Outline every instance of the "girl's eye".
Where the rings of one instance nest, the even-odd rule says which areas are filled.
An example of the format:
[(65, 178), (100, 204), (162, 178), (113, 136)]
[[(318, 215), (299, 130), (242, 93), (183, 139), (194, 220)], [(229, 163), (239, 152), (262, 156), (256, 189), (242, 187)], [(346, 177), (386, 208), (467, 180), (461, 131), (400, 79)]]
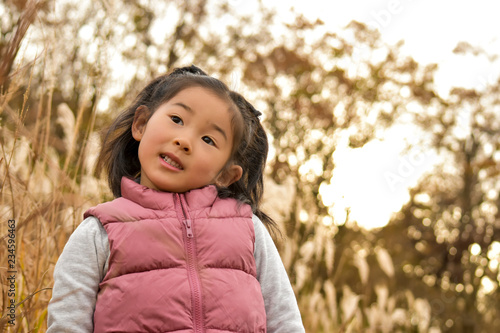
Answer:
[(210, 145), (211, 145), (215, 146), (215, 142), (209, 137), (208, 136), (204, 136), (203, 138), (202, 136), (202, 140), (206, 143)]
[(183, 121), (180, 117), (176, 116), (171, 116), (172, 121), (177, 124), (182, 125), (183, 125)]

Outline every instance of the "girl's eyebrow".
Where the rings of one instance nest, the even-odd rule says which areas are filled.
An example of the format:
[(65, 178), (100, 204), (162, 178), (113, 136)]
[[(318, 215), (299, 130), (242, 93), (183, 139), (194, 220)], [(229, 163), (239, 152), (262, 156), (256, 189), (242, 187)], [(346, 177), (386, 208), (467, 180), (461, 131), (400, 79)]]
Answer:
[(211, 125), (216, 131), (220, 132), (226, 141), (227, 141), (227, 137), (225, 131), (217, 125), (215, 123), (211, 123)]
[(187, 111), (191, 113), (194, 113), (194, 111), (188, 106), (180, 102), (176, 103), (174, 103), (174, 105), (179, 106), (183, 108)]
[[(224, 130), (216, 124), (214, 123), (210, 123), (211, 126), (217, 131), (221, 133), (221, 134), (227, 142), (227, 136)], [(179, 106), (186, 110), (187, 111), (192, 114), (194, 114), (194, 113), (193, 109), (186, 105), (180, 102), (172, 104), (178, 106)]]

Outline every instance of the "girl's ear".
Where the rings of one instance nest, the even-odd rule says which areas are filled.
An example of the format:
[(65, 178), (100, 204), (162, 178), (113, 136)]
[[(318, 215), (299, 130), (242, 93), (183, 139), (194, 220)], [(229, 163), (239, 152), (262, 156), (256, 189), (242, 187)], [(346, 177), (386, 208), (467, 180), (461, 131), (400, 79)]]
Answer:
[(242, 176), (243, 171), (241, 166), (234, 164), (232, 164), (221, 172), (217, 178), (215, 184), (220, 187), (227, 187), (234, 183), (238, 181)]
[(137, 141), (141, 140), (145, 130), (149, 117), (150, 113), (148, 108), (146, 106), (142, 105), (136, 109), (132, 126), (131, 131), (132, 129), (132, 134), (133, 138)]

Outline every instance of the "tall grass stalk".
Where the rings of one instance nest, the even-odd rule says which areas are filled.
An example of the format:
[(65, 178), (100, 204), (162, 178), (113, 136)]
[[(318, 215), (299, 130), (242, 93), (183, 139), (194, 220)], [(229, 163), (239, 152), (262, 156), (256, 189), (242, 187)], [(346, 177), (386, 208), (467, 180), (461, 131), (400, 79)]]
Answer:
[[(0, 112), (2, 116), (0, 126), (0, 178), (1, 182), (0, 197), (0, 279), (1, 283), (0, 304), (0, 331), (13, 332), (42, 332), (46, 330), (47, 306), (51, 296), (52, 278), (54, 266), (69, 236), (82, 219), (83, 213), (87, 208), (103, 200), (103, 196), (108, 196), (105, 182), (95, 177), (92, 182), (86, 182), (84, 187), (80, 186), (82, 167), (94, 152), (90, 152), (84, 148), (89, 136), (98, 137), (93, 130), (94, 119), (95, 115), (91, 115), (91, 121), (81, 133), (84, 105), (77, 112), (75, 126), (61, 138), (56, 137), (54, 111), (60, 105), (53, 105), (52, 97), (54, 92), (53, 78), (48, 78), (49, 84), (33, 89), (33, 72), (47, 62), (41, 61), (17, 71), (11, 78), (7, 90), (0, 95)], [(15, 266), (15, 322), (10, 321), (8, 306), (13, 298), (9, 296), (10, 288), (6, 280), (12, 270), (8, 266), (8, 220), (15, 220), (16, 259)], [(64, 149), (56, 149), (52, 142), (65, 139), (68, 143)], [(11, 107), (18, 96), (22, 96), (22, 105), (16, 110)], [(27, 114), (35, 115), (35, 120), (28, 121)], [(89, 106), (90, 101), (84, 99), (83, 103)]]

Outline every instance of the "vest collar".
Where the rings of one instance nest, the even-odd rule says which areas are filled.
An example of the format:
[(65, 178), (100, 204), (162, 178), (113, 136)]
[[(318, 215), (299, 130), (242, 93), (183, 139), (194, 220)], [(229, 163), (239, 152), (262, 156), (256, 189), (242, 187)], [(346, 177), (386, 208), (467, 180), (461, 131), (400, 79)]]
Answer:
[[(158, 191), (148, 188), (129, 178), (123, 177), (121, 181), (121, 193), (123, 197), (136, 203), (142, 206), (142, 207), (157, 210), (164, 210), (175, 209), (174, 197), (175, 193)], [(185, 196), (187, 204), (189, 210), (196, 210), (212, 206), (217, 198), (217, 188), (213, 185), (209, 185), (202, 188), (189, 191), (181, 194)]]

